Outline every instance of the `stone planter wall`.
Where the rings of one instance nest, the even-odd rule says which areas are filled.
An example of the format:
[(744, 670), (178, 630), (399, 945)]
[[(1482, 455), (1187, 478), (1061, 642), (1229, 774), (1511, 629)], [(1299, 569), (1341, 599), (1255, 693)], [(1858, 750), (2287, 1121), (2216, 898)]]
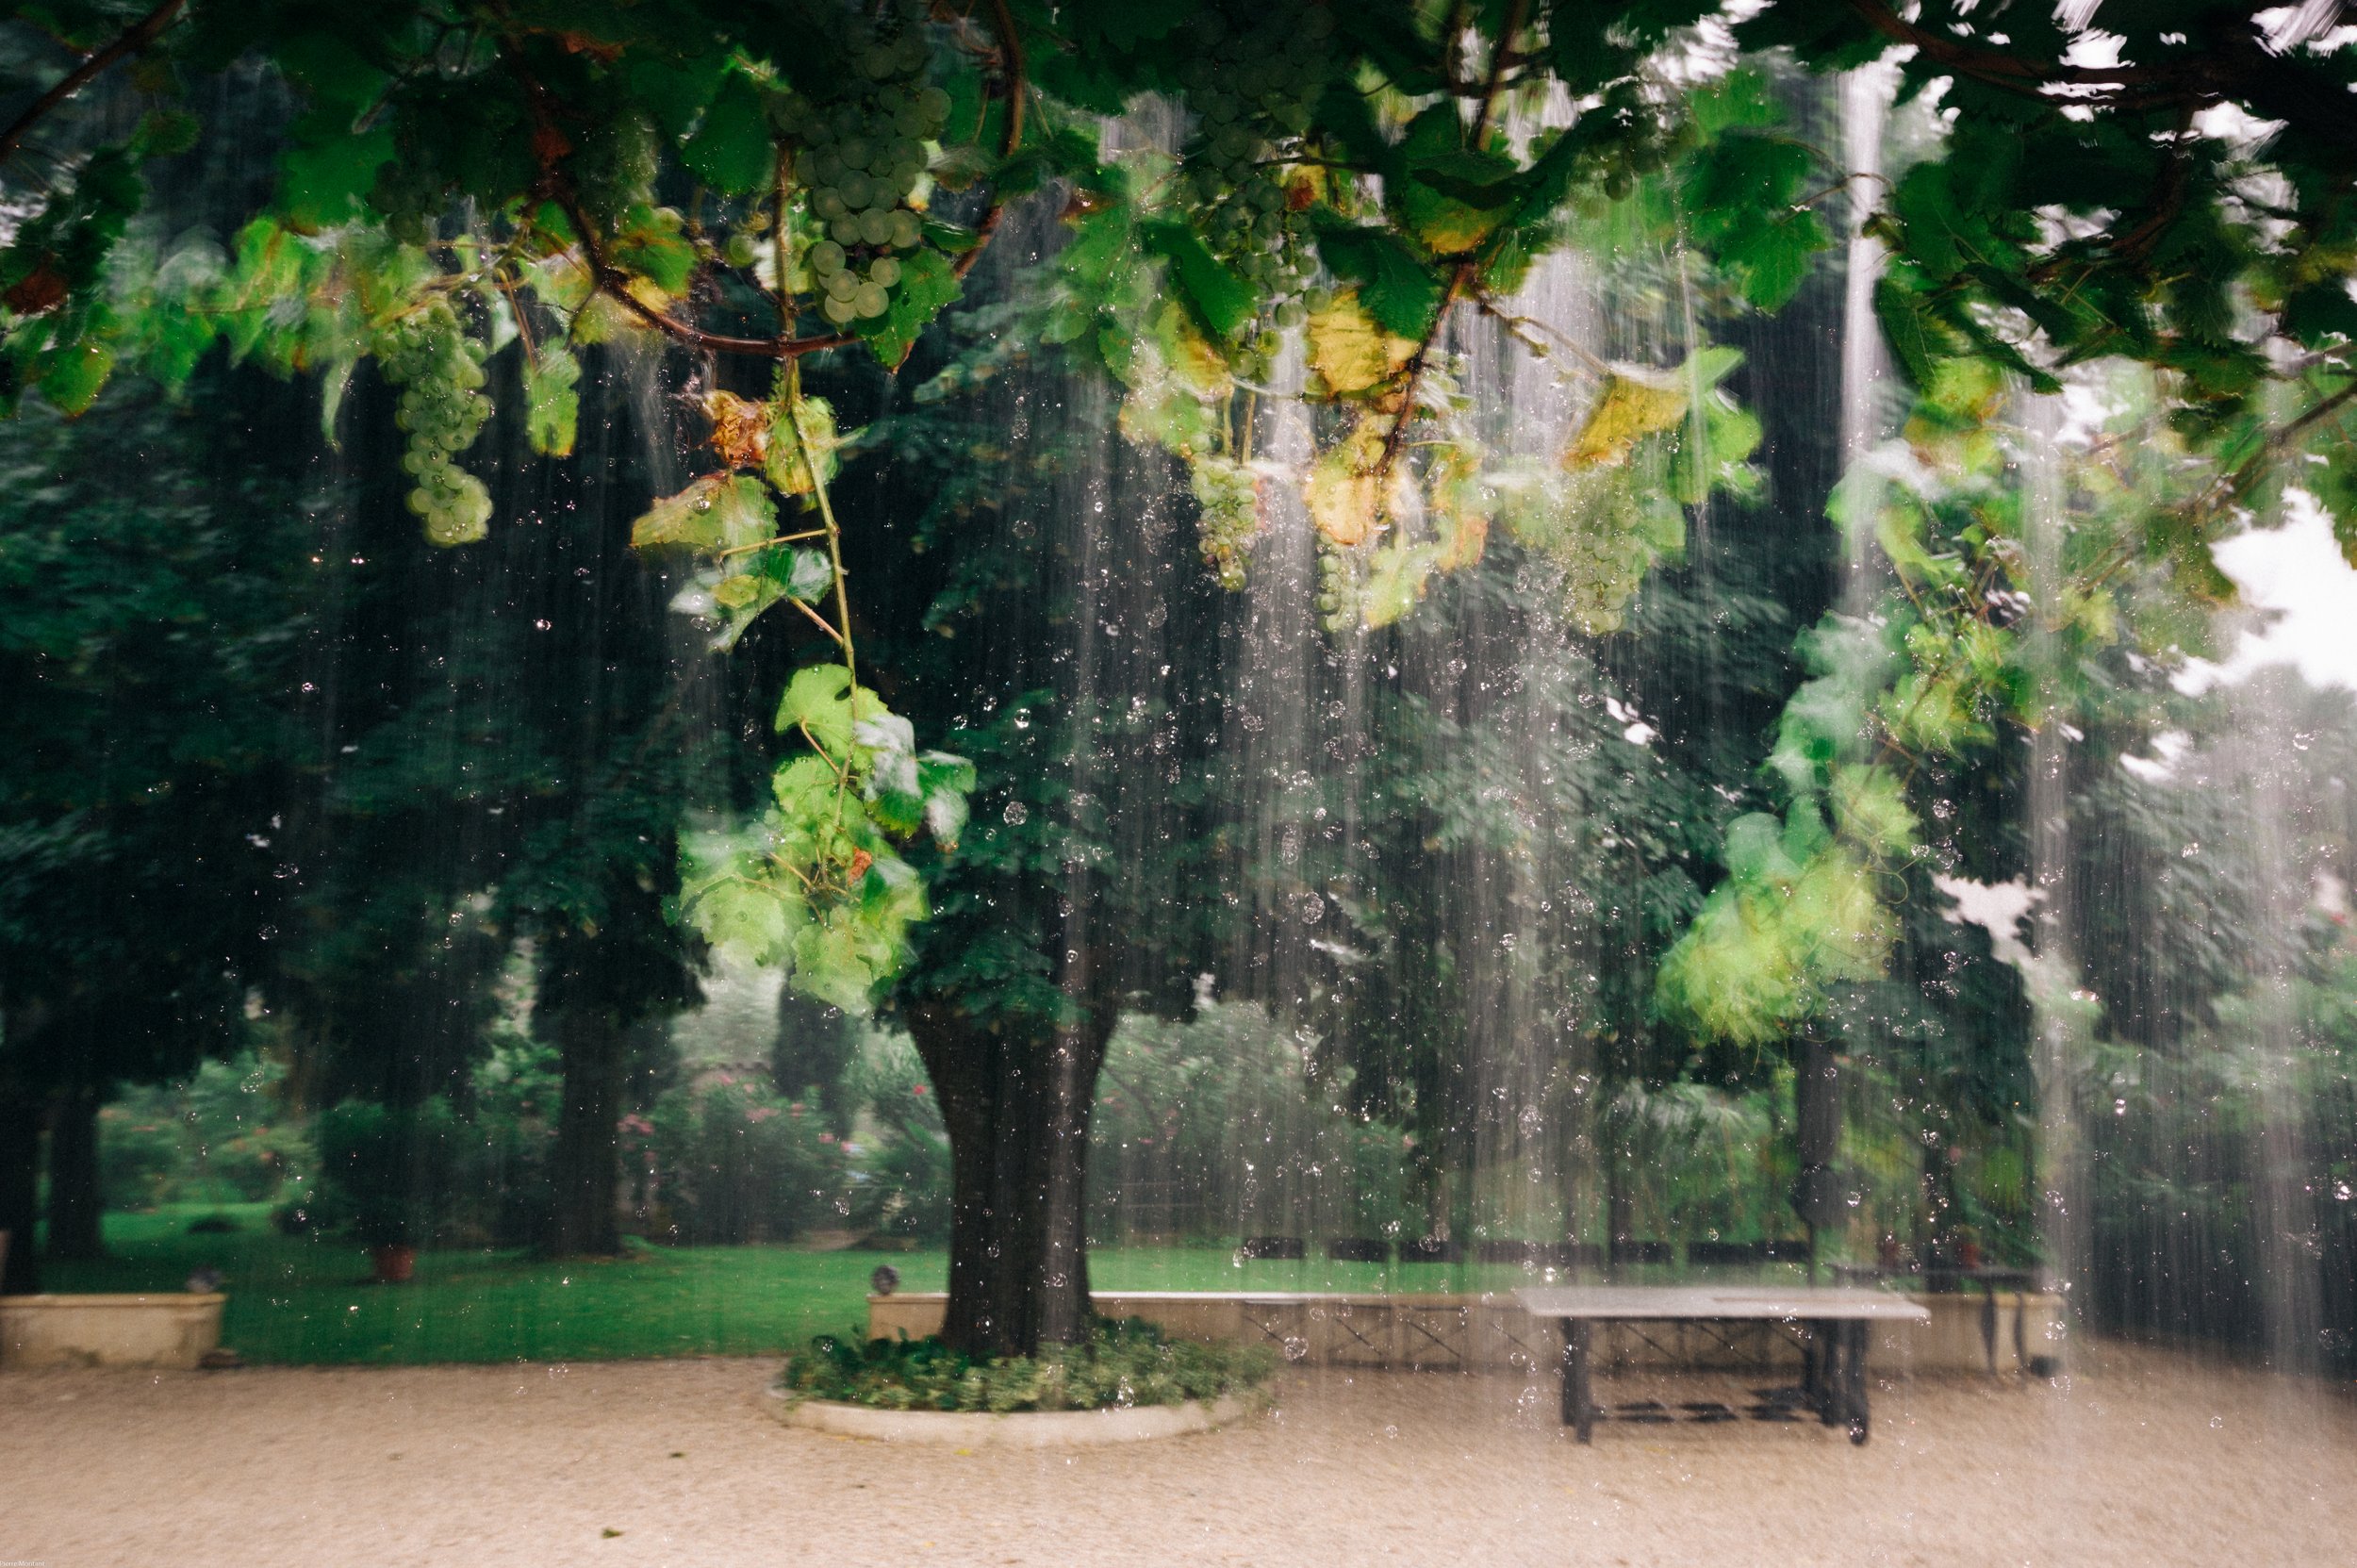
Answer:
[(1243, 1416), (1265, 1402), (1257, 1392), (1176, 1405), (1072, 1411), (994, 1413), (915, 1411), (899, 1411), (816, 1400), (788, 1400), (775, 1392), (781, 1419), (790, 1425), (843, 1437), (967, 1448), (983, 1447), (1052, 1448), (1098, 1445), (1156, 1439), (1210, 1430)]
[(157, 1295), (41, 1295), (0, 1297), (0, 1367), (125, 1366), (189, 1369), (197, 1366), (204, 1354), (219, 1345), (223, 1294)]

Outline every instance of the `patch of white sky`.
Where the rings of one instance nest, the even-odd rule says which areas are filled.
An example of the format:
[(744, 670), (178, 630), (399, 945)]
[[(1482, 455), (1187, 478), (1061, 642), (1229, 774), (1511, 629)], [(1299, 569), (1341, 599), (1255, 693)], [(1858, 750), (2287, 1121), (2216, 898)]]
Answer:
[(2020, 926), (2045, 896), (2043, 889), (2032, 888), (2022, 879), (1998, 883), (1983, 883), (1958, 877), (1934, 875), (1934, 885), (1950, 898), (1955, 907), (1946, 915), (1950, 923), (1979, 926), (1988, 933), (1994, 957), (2025, 969), (2034, 956), (2021, 937)]
[(2286, 490), (2283, 523), (2273, 528), (2251, 528), (2212, 546), (2219, 569), (2233, 581), (2243, 602), (2265, 617), (2264, 624), (2245, 631), (2221, 662), (2192, 660), (2173, 680), (2178, 689), (2190, 695), (2245, 681), (2263, 668), (2288, 665), (2311, 685), (2357, 691), (2357, 571), (2343, 554), (2327, 511), (2306, 490)]

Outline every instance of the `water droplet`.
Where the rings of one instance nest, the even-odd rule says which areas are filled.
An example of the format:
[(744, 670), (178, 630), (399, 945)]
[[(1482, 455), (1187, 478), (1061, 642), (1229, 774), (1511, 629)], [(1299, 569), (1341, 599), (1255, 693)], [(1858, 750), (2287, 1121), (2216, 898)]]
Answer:
[(1010, 826), (1022, 826), (1029, 820), (1029, 809), (1022, 801), (1011, 801), (1004, 807), (1003, 819)]

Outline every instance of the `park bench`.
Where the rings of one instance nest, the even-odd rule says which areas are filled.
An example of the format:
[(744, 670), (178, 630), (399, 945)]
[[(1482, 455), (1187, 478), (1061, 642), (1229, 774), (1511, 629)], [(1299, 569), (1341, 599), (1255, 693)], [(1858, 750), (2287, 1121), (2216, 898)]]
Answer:
[(1799, 1397), (1828, 1425), (1846, 1425), (1853, 1444), (1866, 1443), (1870, 1428), (1866, 1360), (1871, 1324), (1878, 1320), (1929, 1322), (1929, 1310), (1900, 1296), (1871, 1290), (1826, 1288), (1605, 1286), (1523, 1288), (1514, 1295), (1532, 1318), (1558, 1322), (1563, 1335), (1561, 1407), (1563, 1424), (1574, 1428), (1579, 1442), (1590, 1443), (1598, 1411), (1591, 1391), (1591, 1330), (1597, 1323), (1771, 1324), (1799, 1337), (1804, 1351), (1804, 1373)]

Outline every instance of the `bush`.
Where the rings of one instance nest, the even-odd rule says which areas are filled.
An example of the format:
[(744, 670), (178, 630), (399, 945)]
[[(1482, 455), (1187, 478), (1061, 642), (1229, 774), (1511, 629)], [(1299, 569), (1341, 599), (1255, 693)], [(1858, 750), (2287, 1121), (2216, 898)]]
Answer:
[(98, 1133), (103, 1197), (109, 1210), (140, 1210), (173, 1201), (265, 1201), (279, 1197), (291, 1180), (309, 1172), (316, 1162), (302, 1124), (276, 1119), (283, 1065), (248, 1051), (229, 1060), (204, 1063), (190, 1078), (165, 1085), (132, 1085), (100, 1113)]
[(1166, 1340), (1153, 1326), (1136, 1318), (1121, 1322), (1099, 1318), (1087, 1343), (1046, 1348), (1035, 1358), (977, 1359), (950, 1349), (938, 1339), (860, 1342), (819, 1335), (807, 1349), (789, 1358), (778, 1385), (792, 1396), (850, 1403), (883, 1409), (1005, 1412), (1171, 1405), (1210, 1398), (1264, 1382), (1276, 1367), (1268, 1349)]
[(312, 1220), (323, 1228), (350, 1227), (369, 1246), (419, 1245), (429, 1239), (439, 1221), (449, 1218), (468, 1167), (470, 1138), (445, 1100), (436, 1097), (411, 1108), (354, 1099), (341, 1102), (319, 1117), (320, 1191)]
[(916, 1052), (905, 1037), (876, 1033), (868, 1038), (849, 1086), (850, 1095), (866, 1106), (877, 1133), (865, 1145), (851, 1189), (850, 1226), (863, 1232), (929, 1242), (946, 1240), (951, 1225), (951, 1159), (940, 1112)]
[(154, 1105), (108, 1105), (98, 1113), (98, 1138), (101, 1188), (105, 1208), (119, 1211), (144, 1211), (174, 1197), (185, 1167), (179, 1127), (166, 1115), (157, 1115)]
[(807, 1230), (845, 1223), (843, 1147), (811, 1107), (781, 1098), (762, 1085), (721, 1073), (701, 1084), (673, 1089), (658, 1098), (649, 1118), (645, 1143), (656, 1201), (668, 1210), (676, 1239), (693, 1245), (740, 1245), (754, 1241), (784, 1241)]
[(282, 1124), (255, 1126), (207, 1150), (207, 1174), (227, 1186), (239, 1201), (255, 1202), (274, 1199), (290, 1179), (313, 1168), (316, 1159), (308, 1139), (299, 1128)]
[(560, 1052), (519, 1030), (496, 1033), (491, 1052), (473, 1073), (472, 1139), (469, 1155), (475, 1173), (470, 1183), (471, 1221), (502, 1246), (534, 1245), (543, 1241), (555, 1200), (552, 1164), (563, 1087)]

